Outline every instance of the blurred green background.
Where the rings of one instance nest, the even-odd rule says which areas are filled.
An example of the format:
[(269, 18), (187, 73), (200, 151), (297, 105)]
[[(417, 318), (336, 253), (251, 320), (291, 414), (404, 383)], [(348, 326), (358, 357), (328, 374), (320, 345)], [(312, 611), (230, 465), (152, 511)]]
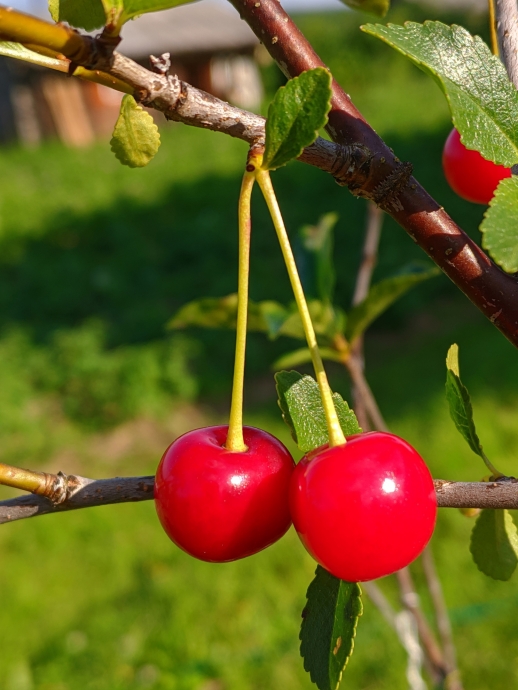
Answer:
[[(204, 296), (222, 296), (236, 290), (236, 206), (246, 145), (223, 136), (172, 124), (162, 131), (162, 149), (148, 168), (132, 171), (118, 164), (105, 142), (79, 152), (51, 142), (34, 151), (13, 148), (0, 150), (0, 420), (1, 462), (97, 477), (153, 473), (163, 450), (177, 435), (193, 427), (226, 420), (233, 358), (233, 333), (193, 331), (168, 334), (163, 325), (184, 302)], [(7, 525), (0, 528), (0, 688), (7, 690), (220, 690), (299, 689), (311, 687), (297, 652), (300, 615), (314, 567), (292, 532), (267, 551), (235, 564), (213, 565), (194, 561), (167, 541), (150, 503), (96, 509)], [(435, 477), (477, 481), (486, 471), (454, 429), (444, 401), (444, 356), (452, 341), (460, 344), (462, 376), (473, 395), (478, 432), (489, 457), (503, 472), (516, 473), (518, 356), (510, 345), (442, 275), (420, 286), (389, 310), (366, 337), (367, 375), (391, 428), (414, 444), (426, 458)], [(475, 239), (484, 209), (456, 198), (443, 179), (440, 163), (442, 145), (451, 126), (445, 101), (436, 84), (396, 53), (357, 29), (368, 17), (345, 12), (299, 16), (299, 25), (369, 121), (403, 160), (412, 160), (416, 177)], [(477, 571), (467, 550), (472, 522), (453, 510), (442, 510), (432, 544), (453, 622), (459, 661), (466, 689), (507, 689), (518, 686), (518, 640), (516, 636), (516, 578), (509, 583), (492, 582)], [(273, 178), (290, 232), (332, 210), (340, 214), (336, 234), (337, 299), (348, 307), (361, 248), (366, 206), (319, 171), (294, 163), (276, 172)], [(404, 652), (378, 612), (367, 600), (354, 654), (342, 686), (364, 690), (406, 689)], [(250, 336), (245, 420), (275, 433), (294, 449), (277, 411), (271, 362), (300, 343)], [(263, 202), (255, 198), (251, 299), (291, 301), (289, 286)], [(386, 219), (375, 280), (391, 274), (423, 254), (396, 224)], [(445, 14), (397, 3), (387, 21), (436, 19), (465, 24), (473, 32), (486, 36), (485, 17)], [(329, 367), (334, 387), (349, 396), (346, 374), (337, 367)], [(283, 79), (273, 65), (263, 70), (270, 96)], [(395, 604), (398, 598), (390, 578), (379, 583)], [(412, 568), (422, 590), (420, 563)], [(432, 611), (423, 589), (423, 608)], [(2, 487), (0, 497), (13, 495)]]

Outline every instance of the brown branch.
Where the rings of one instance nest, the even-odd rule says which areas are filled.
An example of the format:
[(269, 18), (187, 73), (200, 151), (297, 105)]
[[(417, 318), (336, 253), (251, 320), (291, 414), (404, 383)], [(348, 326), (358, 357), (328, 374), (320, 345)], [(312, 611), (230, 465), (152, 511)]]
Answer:
[[(333, 81), (333, 100), (327, 129), (334, 141), (343, 145), (364, 146), (370, 153), (370, 158), (349, 187), (353, 193), (372, 199), (393, 217), (464, 293), (514, 345), (518, 347), (518, 280), (500, 270), (487, 256), (408, 173), (408, 167), (401, 163), (390, 149), (368, 124), (339, 85)], [(230, 0), (242, 17), (250, 26), (287, 76), (293, 77), (308, 69), (323, 66), (323, 63), (277, 0)]]
[(518, 89), (518, 9), (516, 0), (495, 0), (495, 20), (498, 39), (498, 44), (500, 57), (506, 68), (509, 78)]
[(49, 499), (33, 494), (18, 497), (0, 502), (0, 524), (45, 514), (118, 503), (135, 502), (153, 499), (154, 483), (154, 476), (138, 477), (130, 477), (96, 480), (70, 475), (66, 477), (68, 490), (68, 498), (60, 504), (55, 504)]
[[(138, 477), (129, 477), (94, 480), (73, 475), (60, 475), (65, 478), (67, 486), (67, 498), (61, 503), (57, 505), (46, 498), (31, 494), (0, 501), (0, 524), (39, 515), (111, 504), (151, 500), (153, 496), (154, 478), (150, 476)], [(469, 507), (518, 509), (518, 480), (507, 479), (502, 481), (488, 483), (482, 482), (465, 483), (434, 480), (438, 506), (445, 508), (462, 508)], [(52, 478), (58, 475), (47, 475)]]
[[(328, 130), (339, 146), (334, 146), (329, 142), (319, 141), (300, 159), (328, 171), (342, 184), (347, 184), (354, 194), (371, 199), (393, 216), (449, 277), (513, 344), (518, 345), (518, 279), (500, 270), (410, 175), (409, 166), (401, 163), (393, 153), (362, 117), (343, 90), (334, 81), (332, 107), (329, 118)], [(230, 106), (186, 84), (177, 78), (153, 73), (110, 49), (102, 42), (79, 34), (61, 25), (55, 25), (0, 7), (0, 36), (26, 44), (41, 45), (64, 55), (76, 65), (110, 74), (131, 85), (137, 98), (148, 105), (164, 112), (167, 117), (195, 126), (221, 131), (254, 144), (262, 137), (263, 118)], [(286, 74), (294, 77), (307, 69), (324, 65), (277, 1), (231, 0), (271, 53)]]

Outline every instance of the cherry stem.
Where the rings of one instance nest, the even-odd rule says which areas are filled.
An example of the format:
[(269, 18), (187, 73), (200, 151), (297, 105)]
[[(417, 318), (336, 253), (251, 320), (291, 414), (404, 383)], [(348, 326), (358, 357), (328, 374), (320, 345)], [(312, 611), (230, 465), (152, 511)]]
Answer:
[(255, 174), (245, 171), (242, 182), (238, 207), (239, 243), (238, 266), (238, 290), (235, 357), (231, 405), (228, 433), (225, 446), (229, 451), (238, 452), (245, 452), (248, 448), (244, 442), (243, 431), (243, 396), (247, 330), (248, 300), (249, 266), (251, 227), (251, 195), (253, 186), (255, 182)]
[(319, 350), (314, 329), (295, 261), (288, 236), (268, 171), (260, 170), (256, 174), (256, 178), (267, 204), (279, 241), (299, 312), (320, 391), (329, 434), (329, 443), (331, 447), (345, 444), (346, 440), (341, 427), (332, 398), (332, 394)]
[(496, 26), (495, 4), (495, 0), (488, 0), (489, 20), (489, 24), (491, 44), (491, 48), (492, 52), (495, 56), (499, 57), (499, 48), (497, 31)]

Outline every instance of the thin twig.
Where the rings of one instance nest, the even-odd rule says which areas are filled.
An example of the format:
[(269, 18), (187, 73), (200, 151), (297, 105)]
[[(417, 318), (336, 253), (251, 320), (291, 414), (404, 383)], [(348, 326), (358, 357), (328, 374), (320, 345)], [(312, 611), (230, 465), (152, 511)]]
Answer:
[(445, 683), (447, 690), (463, 690), (463, 686), (457, 666), (456, 651), (453, 639), (452, 630), (447, 608), (440, 580), (437, 575), (432, 550), (429, 544), (421, 555), (421, 561), (428, 589), (432, 600), (437, 627), (443, 651), (447, 672)]
[(496, 26), (498, 38), (499, 55), (506, 68), (510, 80), (518, 89), (518, 9), (516, 0), (495, 0), (495, 12)]
[(447, 677), (447, 672), (443, 654), (427, 621), (419, 605), (419, 597), (415, 590), (415, 588), (409, 568), (405, 567), (395, 574), (398, 583), (402, 604), (414, 617), (416, 622), (421, 642), (426, 654), (426, 658), (428, 662), (428, 669), (435, 684), (442, 682)]
[(364, 243), (362, 253), (362, 259), (357, 274), (355, 286), (352, 301), (353, 306), (357, 305), (367, 297), (369, 290), (373, 271), (376, 266), (378, 249), (384, 214), (382, 210), (372, 202), (368, 202), (367, 207), (367, 219)]
[[(373, 271), (377, 261), (377, 254), (383, 218), (383, 211), (372, 202), (367, 202), (367, 221), (361, 262), (357, 273), (355, 287), (351, 304), (355, 306), (364, 300), (368, 294)], [(357, 381), (356, 370), (364, 370), (363, 341), (363, 336), (360, 336), (353, 345), (344, 362), (349, 371), (353, 384), (352, 392), (354, 409), (361, 427), (365, 432), (371, 429), (370, 417), (375, 428), (380, 428), (381, 415), (375, 421), (367, 410), (369, 392), (362, 385), (362, 381)]]

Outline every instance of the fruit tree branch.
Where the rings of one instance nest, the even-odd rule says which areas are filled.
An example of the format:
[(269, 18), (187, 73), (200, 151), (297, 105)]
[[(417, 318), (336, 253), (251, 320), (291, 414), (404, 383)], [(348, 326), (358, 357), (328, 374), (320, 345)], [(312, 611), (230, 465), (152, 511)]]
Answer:
[[(57, 505), (45, 497), (33, 494), (25, 495), (0, 502), (0, 524), (45, 514), (119, 503), (135, 502), (153, 499), (154, 481), (153, 476), (115, 478), (95, 480), (73, 475), (63, 475), (67, 484), (67, 498)], [(439, 507), (462, 508), (470, 507), (518, 509), (518, 480), (508, 479), (497, 482), (450, 482), (442, 480), (434, 480)]]
[(495, 4), (495, 16), (499, 51), (500, 57), (506, 68), (509, 78), (518, 89), (518, 9), (516, 0), (494, 0)]
[[(333, 81), (333, 99), (327, 129), (333, 140), (341, 145), (363, 147), (369, 152), (369, 160), (362, 168), (363, 180), (359, 174), (348, 186), (354, 194), (371, 199), (392, 216), (464, 293), (514, 345), (518, 347), (518, 279), (500, 270), (487, 256), (428, 194), (410, 174), (409, 165), (401, 162), (364, 119), (349, 97), (337, 83)], [(319, 57), (277, 0), (229, 0), (263, 43), (286, 76), (293, 77), (308, 69), (324, 66)]]
[[(347, 185), (353, 194), (370, 199), (393, 217), (464, 293), (514, 345), (518, 347), (518, 279), (501, 271), (426, 192), (411, 175), (411, 165), (401, 162), (366, 122), (342, 89), (334, 81), (332, 105), (327, 129), (339, 147), (321, 139), (304, 151), (300, 159), (330, 172), (340, 184)], [(98, 70), (117, 78), (132, 87), (134, 96), (143, 103), (161, 111), (170, 119), (194, 126), (220, 131), (252, 143), (260, 141), (263, 135), (264, 119), (224, 103), (174, 77), (154, 73), (115, 52), (100, 39), (84, 36), (62, 25), (55, 25), (0, 6), (0, 38), (59, 54), (71, 61), (71, 71), (78, 65), (94, 72)], [(288, 76), (295, 76), (307, 69), (324, 65), (277, 1), (231, 0)]]

